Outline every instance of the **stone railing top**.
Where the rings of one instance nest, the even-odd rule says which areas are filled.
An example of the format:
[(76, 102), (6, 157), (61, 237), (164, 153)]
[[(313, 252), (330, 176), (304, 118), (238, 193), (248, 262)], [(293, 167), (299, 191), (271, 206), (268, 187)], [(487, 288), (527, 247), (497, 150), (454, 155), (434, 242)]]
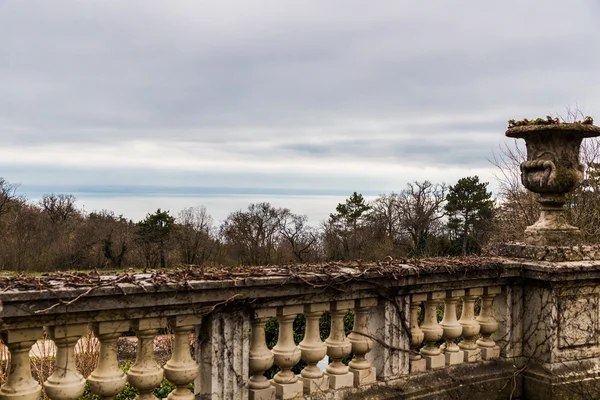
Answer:
[(519, 258), (540, 261), (558, 262), (581, 261), (600, 261), (600, 245), (553, 246), (541, 246), (531, 245), (524, 243), (509, 243), (497, 245), (490, 250), (493, 254), (504, 257)]
[(128, 272), (110, 274), (74, 272), (65, 272), (38, 276), (22, 275), (0, 278), (0, 320), (12, 326), (28, 326), (67, 318), (98, 321), (122, 318), (163, 317), (185, 313), (203, 314), (222, 306), (249, 307), (267, 307), (407, 294), (435, 291), (511, 284), (514, 280), (523, 278), (553, 282), (600, 279), (600, 262), (589, 261), (557, 263), (482, 256), (478, 257), (438, 258), (407, 260), (387, 260), (373, 263), (357, 262), (335, 262), (316, 264), (254, 267), (206, 268), (187, 266), (165, 271)]
[(280, 281), (305, 283), (326, 282), (334, 283), (360, 279), (375, 279), (379, 278), (397, 280), (402, 277), (431, 275), (439, 273), (455, 274), (473, 271), (489, 271), (516, 267), (515, 261), (500, 257), (443, 257), (437, 258), (389, 260), (374, 262), (333, 262), (310, 264), (222, 267), (183, 266), (168, 270), (145, 270), (139, 273), (133, 270), (118, 273), (114, 272), (103, 273), (98, 271), (88, 272), (71, 271), (67, 272), (43, 273), (39, 275), (26, 275), (0, 276), (0, 300), (18, 293), (34, 292), (38, 299), (42, 293), (52, 296), (64, 291), (90, 289), (98, 290), (105, 289), (116, 290), (122, 294), (137, 293), (173, 288), (200, 289), (212, 287), (237, 286), (259, 286), (276, 284)]

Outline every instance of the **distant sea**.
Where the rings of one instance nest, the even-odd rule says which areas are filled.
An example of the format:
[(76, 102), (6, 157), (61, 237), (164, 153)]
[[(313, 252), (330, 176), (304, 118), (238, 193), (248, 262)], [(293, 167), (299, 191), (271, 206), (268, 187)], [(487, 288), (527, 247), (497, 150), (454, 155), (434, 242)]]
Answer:
[[(275, 207), (285, 207), (297, 214), (307, 214), (310, 225), (317, 227), (322, 220), (326, 220), (335, 210), (336, 206), (351, 195), (353, 191), (344, 192), (339, 190), (280, 189), (274, 188), (189, 187), (147, 186), (109, 186), (75, 185), (63, 186), (21, 185), (18, 192), (31, 201), (38, 201), (45, 193), (62, 193), (75, 195), (77, 207), (88, 213), (92, 211), (109, 210), (135, 222), (144, 218), (149, 213), (155, 212), (158, 208), (169, 211), (174, 217), (184, 208), (204, 205), (218, 226), (231, 212), (246, 209), (250, 203), (268, 202)], [(367, 200), (376, 198), (380, 193), (363, 193)]]

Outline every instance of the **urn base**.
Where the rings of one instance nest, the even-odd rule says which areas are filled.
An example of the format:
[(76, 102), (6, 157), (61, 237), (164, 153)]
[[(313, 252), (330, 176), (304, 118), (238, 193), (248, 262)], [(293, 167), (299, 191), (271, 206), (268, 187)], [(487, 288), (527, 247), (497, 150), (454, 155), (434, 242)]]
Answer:
[(536, 246), (571, 246), (579, 244), (582, 242), (582, 235), (580, 230), (575, 227), (564, 227), (557, 229), (539, 228), (529, 227), (525, 230), (525, 236), (524, 240), (526, 244)]

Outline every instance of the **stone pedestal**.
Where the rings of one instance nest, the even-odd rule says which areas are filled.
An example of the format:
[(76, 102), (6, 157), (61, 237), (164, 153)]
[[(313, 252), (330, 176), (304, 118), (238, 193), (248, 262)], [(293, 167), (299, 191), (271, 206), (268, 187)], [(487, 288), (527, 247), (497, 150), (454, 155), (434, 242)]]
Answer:
[(354, 375), (349, 372), (345, 374), (341, 375), (332, 374), (325, 372), (325, 374), (329, 379), (329, 388), (335, 390), (340, 390), (338, 389), (353, 387), (354, 381)]
[(444, 354), (439, 354), (437, 355), (423, 355), (424, 360), (425, 358), (426, 364), (426, 368), (429, 370), (444, 368), (446, 364), (446, 359)]
[(299, 381), (302, 382), (304, 394), (308, 395), (326, 391), (330, 388), (329, 379), (328, 375), (324, 375), (319, 378), (305, 378), (301, 376), (298, 376)]
[(464, 356), (464, 362), (467, 363), (472, 363), (476, 362), (481, 361), (482, 357), (481, 354), (481, 350), (478, 348), (474, 349), (469, 349), (463, 350)]
[(410, 373), (416, 373), (425, 372), (427, 369), (427, 363), (425, 359), (421, 358), (422, 359), (414, 360), (410, 361)]
[(299, 380), (293, 383), (281, 384), (273, 382), (271, 383), (275, 387), (276, 393), (276, 398), (284, 400), (297, 398), (302, 395), (304, 387), (302, 382)]
[(481, 359), (486, 361), (499, 359), (500, 355), (500, 350), (499, 346), (495, 346), (493, 347), (486, 348), (484, 347), (480, 348), (481, 352)]
[(372, 384), (376, 382), (376, 367), (371, 367), (367, 369), (356, 370), (350, 369), (350, 371), (354, 376), (354, 386), (356, 387), (368, 385)]
[(463, 351), (458, 351), (456, 352), (446, 352), (444, 353), (446, 366), (449, 366), (461, 364), (464, 362), (464, 355)]
[(249, 400), (276, 400), (276, 390), (273, 386), (268, 388), (262, 389), (251, 389), (249, 392)]

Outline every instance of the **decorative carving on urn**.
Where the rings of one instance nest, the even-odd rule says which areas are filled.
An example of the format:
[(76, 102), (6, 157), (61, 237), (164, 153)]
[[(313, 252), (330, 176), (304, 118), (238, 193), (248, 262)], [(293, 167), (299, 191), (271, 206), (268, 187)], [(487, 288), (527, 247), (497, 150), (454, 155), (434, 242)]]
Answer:
[(525, 235), (525, 243), (533, 245), (546, 245), (555, 246), (580, 244), (580, 230), (566, 222), (564, 211), (564, 205), (566, 201), (566, 194), (576, 189), (582, 182), (584, 175), (584, 167), (579, 160), (580, 146), (584, 138), (600, 136), (600, 128), (589, 123), (554, 123), (556, 124), (528, 125), (510, 127), (506, 132), (506, 137), (519, 138), (525, 139), (528, 159), (521, 164), (521, 179), (523, 184), (528, 190), (539, 194), (538, 202), (541, 206), (541, 214), (539, 220), (533, 225), (526, 228)]

